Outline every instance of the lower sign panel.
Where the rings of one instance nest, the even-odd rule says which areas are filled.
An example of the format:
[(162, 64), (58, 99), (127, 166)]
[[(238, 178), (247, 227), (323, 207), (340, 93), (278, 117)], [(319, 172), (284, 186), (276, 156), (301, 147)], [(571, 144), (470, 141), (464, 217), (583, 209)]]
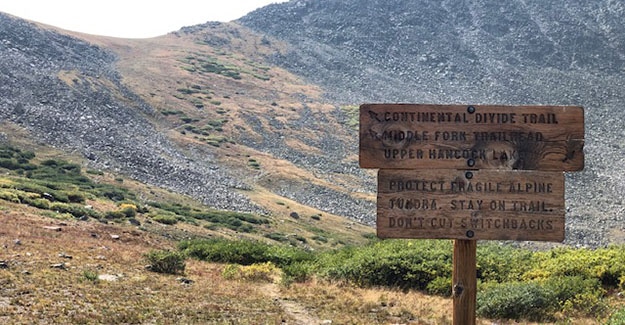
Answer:
[(378, 175), (377, 224), (378, 238), (450, 239), (503, 240), (563, 241), (565, 224), (564, 183), (564, 174), (560, 172), (503, 171), (411, 170), (392, 170), (380, 169)]

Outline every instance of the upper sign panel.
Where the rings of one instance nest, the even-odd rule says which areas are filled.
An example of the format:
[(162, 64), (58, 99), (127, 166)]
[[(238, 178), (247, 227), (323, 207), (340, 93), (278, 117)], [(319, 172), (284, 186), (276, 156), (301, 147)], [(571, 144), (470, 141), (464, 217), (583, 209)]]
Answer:
[(582, 170), (584, 166), (584, 113), (582, 107), (572, 106), (491, 106), (396, 104), (366, 104), (360, 106), (360, 167), (366, 168), (409, 169), (482, 169), (568, 171)]

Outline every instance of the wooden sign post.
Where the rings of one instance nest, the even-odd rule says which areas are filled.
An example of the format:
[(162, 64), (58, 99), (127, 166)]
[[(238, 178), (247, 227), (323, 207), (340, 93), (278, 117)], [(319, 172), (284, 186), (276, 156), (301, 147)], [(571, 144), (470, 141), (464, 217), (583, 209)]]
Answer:
[(584, 115), (582, 107), (568, 106), (502, 106), (383, 104), (368, 104), (360, 106), (360, 167), (365, 168), (378, 168), (377, 233), (379, 238), (407, 238), (454, 239), (453, 270), (452, 284), (454, 304), (453, 324), (475, 324), (476, 288), (476, 240), (514, 240), (563, 241), (565, 228), (564, 171), (582, 171), (584, 164)]

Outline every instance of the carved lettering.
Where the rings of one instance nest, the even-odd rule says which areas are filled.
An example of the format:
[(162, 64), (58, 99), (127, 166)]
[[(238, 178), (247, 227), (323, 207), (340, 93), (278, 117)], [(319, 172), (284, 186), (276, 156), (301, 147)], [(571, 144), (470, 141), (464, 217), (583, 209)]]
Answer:
[(512, 201), (512, 210), (514, 211), (533, 212), (550, 212), (554, 210), (546, 207), (546, 203), (543, 201)]
[(450, 205), (450, 209), (453, 210), (481, 210), (482, 208), (483, 200), (451, 200)]
[(447, 131), (443, 132), (439, 131), (435, 131), (435, 133), (434, 140), (439, 141), (466, 141), (467, 139), (467, 133), (465, 132), (453, 131)]
[(433, 192), (436, 191), (443, 191), (445, 182), (443, 181), (432, 181), (415, 179), (411, 180), (406, 180), (396, 179), (389, 181), (389, 189), (394, 192), (413, 191)]
[(511, 183), (509, 189), (509, 193), (553, 193), (553, 183), (530, 182), (520, 183), (516, 183)]
[(438, 218), (411, 217), (410, 217), (389, 217), (388, 220), (388, 227), (391, 228), (418, 229), (450, 229), (454, 227), (453, 220), (444, 217)]
[(401, 142), (405, 141), (409, 142), (416, 141), (425, 141), (429, 140), (428, 131), (413, 131), (407, 130), (409, 131), (397, 130), (391, 130), (382, 132), (382, 140), (384, 141)]
[(552, 113), (538, 114), (528, 114), (524, 113), (523, 115), (522, 113), (524, 123), (529, 124), (558, 124), (557, 117), (556, 119), (556, 114)]
[(546, 140), (542, 132), (473, 132), (473, 134), (475, 141), (486, 142), (524, 142), (528, 141), (533, 142), (541, 142)]
[(391, 198), (389, 201), (389, 209), (408, 210), (438, 210), (437, 201), (434, 199), (423, 199), (407, 198), (409, 199), (403, 198)]
[(502, 183), (482, 182), (475, 182), (455, 181), (450, 182), (451, 191), (455, 193), (462, 192), (481, 192), (485, 193), (500, 192), (502, 191)]
[[(397, 122), (440, 123), (470, 123), (466, 113), (438, 112), (382, 112), (383, 117), (381, 121), (390, 122)], [(378, 114), (375, 114), (375, 119), (381, 122), (378, 117)]]
[(387, 160), (390, 159), (424, 159), (424, 154), (423, 150), (419, 149), (384, 149), (384, 156)]
[(553, 222), (552, 220), (535, 219), (519, 218), (520, 219), (512, 218), (476, 218), (466, 217), (461, 219), (460, 219), (458, 227), (465, 229), (470, 229), (479, 230), (479, 229), (526, 230), (540, 231), (543, 230), (549, 231), (554, 229)]
[(486, 150), (466, 149), (430, 149), (428, 153), (429, 159), (441, 159), (439, 160), (448, 159), (479, 159), (486, 160)]
[(475, 113), (475, 123), (480, 123), (501, 124), (505, 124), (509, 123), (512, 124), (516, 123), (516, 113)]

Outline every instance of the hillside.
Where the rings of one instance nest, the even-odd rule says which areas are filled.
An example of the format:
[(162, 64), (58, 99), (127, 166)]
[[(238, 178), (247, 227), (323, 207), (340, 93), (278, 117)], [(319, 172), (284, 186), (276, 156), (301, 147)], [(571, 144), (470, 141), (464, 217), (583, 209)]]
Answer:
[(289, 51), (274, 54), (271, 62), (321, 86), (327, 99), (337, 103), (389, 102), (530, 105), (534, 104), (579, 105), (586, 107), (586, 167), (583, 173), (567, 174), (567, 243), (593, 246), (623, 241), (625, 210), (622, 199), (625, 140), (622, 124), (625, 114), (620, 104), (625, 100), (623, 71), (625, 43), (622, 22), (625, 17), (625, 6), (613, 1), (530, 1), (508, 2), (483, 1), (352, 1), (302, 0), (263, 7), (237, 21), (258, 32), (274, 36), (290, 45)]
[[(6, 141), (47, 144), (65, 152), (87, 167), (124, 175), (144, 183), (194, 197), (210, 207), (288, 218), (291, 212), (339, 216), (370, 225), (374, 221), (375, 175), (357, 166), (357, 135), (353, 118), (354, 107), (364, 102), (583, 105), (586, 109), (586, 170), (567, 176), (567, 243), (594, 246), (625, 242), (622, 174), (624, 139), (620, 121), (625, 117), (618, 104), (622, 101), (623, 35), (619, 24), (625, 14), (622, 5), (610, 1), (572, 2), (568, 3), (527, 1), (503, 5), (479, 0), (468, 4), (461, 1), (346, 1), (304, 0), (266, 6), (232, 23), (210, 23), (188, 27), (154, 39), (126, 40), (67, 32), (0, 14), (0, 120)], [(284, 209), (284, 202), (291, 202), (293, 209)]]
[[(2, 75), (4, 84), (2, 119), (24, 129), (33, 137), (85, 158), (88, 166), (117, 172), (140, 181), (192, 196), (212, 207), (268, 214), (285, 193), (304, 187), (318, 194), (314, 198), (309, 191), (302, 199), (318, 201), (317, 208), (323, 206), (325, 212), (352, 217), (361, 221), (370, 216), (372, 203), (363, 207), (347, 193), (363, 181), (350, 176), (341, 182), (354, 185), (344, 189), (325, 180), (324, 166), (333, 167), (339, 175), (346, 167), (335, 158), (353, 156), (353, 150), (342, 150), (346, 146), (356, 147), (346, 139), (353, 139), (353, 131), (327, 115), (348, 119), (337, 107), (318, 102), (320, 91), (281, 69), (264, 66), (256, 53), (263, 40), (235, 25), (207, 24), (150, 40), (125, 40), (78, 35), (89, 42), (55, 33), (7, 16), (2, 16), (4, 26), (3, 69), (12, 73)], [(273, 192), (272, 197), (251, 201), (250, 196)], [(267, 146), (283, 153), (275, 156), (263, 151)], [(68, 54), (54, 52), (64, 46)], [(43, 61), (47, 68), (35, 71)], [(47, 42), (54, 45), (50, 49), (42, 44)], [(275, 51), (264, 44), (265, 51)], [(359, 172), (353, 165), (346, 168)]]

